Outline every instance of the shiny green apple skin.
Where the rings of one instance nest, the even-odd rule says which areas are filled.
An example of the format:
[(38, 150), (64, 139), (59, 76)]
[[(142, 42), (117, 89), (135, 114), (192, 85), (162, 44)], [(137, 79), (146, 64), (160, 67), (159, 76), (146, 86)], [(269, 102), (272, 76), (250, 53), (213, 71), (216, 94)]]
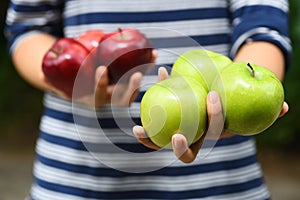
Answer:
[(229, 65), (222, 70), (219, 78), (216, 79), (212, 86), (212, 90), (217, 91), (221, 98), (223, 109), (225, 109), (225, 126), (224, 128), (234, 133), (242, 135), (254, 135), (262, 132), (272, 125), (278, 117), (282, 108), (284, 100), (284, 89), (281, 82), (274, 73), (264, 67), (252, 64), (250, 66), (245, 62), (236, 62)]
[(194, 80), (190, 80), (180, 77), (174, 77), (155, 84), (148, 89), (144, 95), (141, 102), (141, 118), (142, 124), (148, 136), (152, 141), (154, 143), (160, 147), (165, 148), (172, 148), (171, 139), (175, 133), (181, 133), (186, 137), (189, 145), (197, 141), (203, 134), (206, 129), (207, 120), (206, 107), (206, 101), (207, 91), (199, 83)]
[(232, 62), (230, 58), (224, 55), (207, 50), (199, 49), (194, 49), (196, 50), (191, 50), (184, 53), (177, 58), (173, 65), (171, 72), (171, 77), (181, 76), (195, 78), (200, 84), (204, 85), (205, 89), (208, 91), (212, 82), (219, 73), (224, 67)]

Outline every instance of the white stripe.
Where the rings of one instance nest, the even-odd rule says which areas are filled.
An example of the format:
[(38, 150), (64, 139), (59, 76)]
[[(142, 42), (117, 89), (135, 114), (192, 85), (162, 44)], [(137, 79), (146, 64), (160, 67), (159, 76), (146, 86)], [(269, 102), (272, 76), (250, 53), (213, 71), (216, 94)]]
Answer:
[[(47, 93), (44, 98), (44, 105), (48, 108), (58, 111), (67, 113), (71, 114), (75, 114), (80, 116), (89, 117), (93, 118), (97, 116), (102, 119), (111, 118), (114, 116), (110, 113), (112, 113), (112, 109), (115, 115), (118, 115), (115, 117), (128, 117), (129, 112), (131, 117), (139, 117), (139, 108), (140, 104), (135, 102), (131, 104), (131, 107), (127, 108), (109, 105), (104, 106), (100, 110), (96, 111), (93, 109), (89, 108), (86, 106), (79, 104), (75, 102), (66, 101), (60, 98), (55, 95)], [(151, 80), (154, 77), (150, 77)]]
[(40, 155), (44, 157), (58, 161), (76, 165), (83, 165), (91, 167), (103, 167), (103, 165), (97, 160), (93, 158), (89, 152), (76, 150), (50, 143), (40, 139), (41, 140), (38, 140), (36, 148), (36, 152)]
[[(219, 34), (226, 33), (230, 32), (230, 28), (227, 19), (203, 19), (201, 20), (186, 20), (167, 22), (162, 22), (140, 23), (122, 23), (122, 28), (130, 27), (138, 29), (150, 39), (155, 38), (166, 38), (184, 36), (202, 35)], [(65, 34), (69, 37), (76, 37), (85, 31), (92, 29), (101, 29), (107, 32), (116, 31), (117, 27), (121, 25), (106, 23), (104, 24), (96, 24), (69, 26), (65, 28)], [(180, 30), (177, 28), (180, 27)]]
[[(118, 153), (91, 153), (87, 151), (82, 151), (61, 146), (47, 142), (43, 140), (39, 140), (37, 145), (36, 150), (38, 154), (50, 159), (53, 159), (58, 161), (75, 165), (81, 165), (91, 167), (104, 167), (108, 166), (119, 170), (142, 171), (150, 169), (158, 169), (163, 167), (168, 166), (172, 163), (177, 160), (174, 155), (171, 151), (164, 151), (148, 153), (136, 153), (126, 152), (120, 149)], [(113, 151), (116, 146), (109, 146), (109, 150)]]
[(6, 23), (9, 25), (20, 23), (24, 24), (42, 26), (48, 24), (48, 22), (51, 22), (58, 21), (60, 16), (60, 13), (58, 12), (52, 11), (54, 12), (40, 12), (26, 13), (16, 12), (10, 8), (9, 8), (7, 12), (7, 16)]
[(262, 185), (262, 186), (249, 190), (242, 192), (225, 195), (218, 195), (214, 196), (216, 199), (221, 200), (229, 200), (227, 199), (234, 200), (239, 200), (243, 199), (252, 200), (256, 200), (269, 199), (270, 197), (269, 193), (265, 185)]
[(247, 6), (260, 6), (264, 5), (265, 6), (269, 6), (274, 7), (281, 10), (285, 12), (288, 12), (289, 8), (288, 1), (286, 0), (231, 0), (231, 10), (234, 11), (242, 7)]
[(41, 200), (96, 200), (94, 199), (93, 199), (82, 197), (71, 195), (54, 191), (49, 190), (41, 187), (38, 185), (33, 185), (31, 189), (31, 193), (32, 199)]
[(229, 44), (221, 44), (219, 45), (209, 45), (205, 46), (205, 49), (218, 53), (222, 54), (227, 56), (229, 54), (229, 50), (230, 46)]
[(81, 14), (103, 12), (140, 12), (165, 11), (193, 9), (210, 8), (221, 7), (225, 9), (226, 5), (225, 1), (219, 0), (201, 1), (189, 0), (185, 0), (184, 3), (180, 0), (163, 0), (165, 1), (157, 0), (148, 1), (130, 0), (132, 1), (122, 0), (115, 1), (107, 0), (103, 0), (100, 2), (96, 0), (89, 0), (89, 3), (87, 4), (84, 2), (79, 1), (73, 2), (67, 2), (66, 6), (68, 11), (66, 12), (66, 16), (68, 17)]
[[(75, 164), (81, 164), (92, 167), (101, 166), (100, 161), (110, 163), (117, 166), (140, 167), (158, 167), (172, 163), (172, 165), (177, 166), (184, 166), (184, 164), (175, 158), (173, 152), (169, 151), (158, 151), (151, 153), (137, 153), (127, 152), (123, 150), (119, 149), (113, 149), (117, 147), (112, 144), (106, 147), (112, 152), (95, 153), (91, 153), (86, 151), (82, 151), (50, 143), (41, 139), (37, 144), (37, 152), (41, 155), (50, 159), (58, 160), (66, 163)], [(228, 161), (233, 160), (240, 159), (245, 157), (250, 156), (255, 154), (255, 150), (254, 145), (252, 141), (248, 141), (233, 145), (228, 146), (214, 147), (212, 151), (204, 158), (200, 158), (200, 154), (192, 165), (203, 164), (208, 164), (216, 162)], [(101, 143), (94, 143), (95, 145), (99, 145), (99, 149), (101, 147)], [(105, 144), (109, 145), (109, 143)]]
[[(137, 143), (137, 141), (132, 134), (127, 135), (121, 131), (117, 128), (111, 129), (105, 129), (105, 135), (102, 131), (100, 126), (96, 128), (87, 127), (79, 125), (75, 125), (71, 123), (61, 121), (50, 117), (45, 116), (42, 118), (42, 122), (40, 126), (41, 131), (45, 132), (51, 135), (63, 138), (90, 143), (100, 143), (104, 144), (107, 139), (107, 136), (109, 136), (109, 141), (113, 143)], [(125, 132), (127, 133), (132, 132), (131, 127)]]
[(156, 61), (156, 63), (158, 66), (166, 64), (170, 64), (174, 63), (179, 56), (185, 52), (195, 49), (205, 49), (220, 53), (227, 55), (229, 50), (229, 44), (211, 45), (207, 45), (205, 46), (194, 41), (190, 38), (188, 38), (187, 41), (187, 43), (193, 43), (193, 47), (192, 45), (188, 47), (168, 48), (158, 49), (158, 57)]
[[(218, 195), (205, 198), (201, 198), (201, 200), (210, 200), (214, 199), (223, 200), (229, 200), (227, 199), (234, 200), (242, 200), (240, 199), (255, 200), (267, 199), (270, 197), (265, 185), (262, 185), (262, 186), (248, 190), (244, 192), (235, 193), (226, 195)], [(61, 193), (53, 191), (48, 190), (44, 188), (42, 188), (37, 185), (33, 185), (31, 192), (32, 196), (34, 199), (45, 200), (50, 200), (48, 199), (55, 200), (85, 200), (93, 200), (89, 198), (83, 198), (76, 196)], [(147, 200), (157, 200), (155, 199), (148, 199), (147, 197)], [(185, 199), (188, 200), (194, 200), (194, 198), (192, 199)], [(143, 198), (139, 199), (143, 200)], [(130, 200), (132, 199), (127, 199)]]
[(258, 165), (254, 164), (246, 167), (224, 171), (180, 176), (151, 176), (151, 178), (144, 179), (139, 176), (133, 177), (135, 176), (121, 178), (105, 177), (94, 177), (89, 175), (76, 173), (46, 166), (38, 162), (35, 166), (35, 176), (42, 180), (53, 183), (58, 183), (62, 185), (69, 186), (96, 191), (110, 191), (147, 190), (170, 191), (181, 191), (199, 189), (242, 183), (261, 177), (261, 171)]

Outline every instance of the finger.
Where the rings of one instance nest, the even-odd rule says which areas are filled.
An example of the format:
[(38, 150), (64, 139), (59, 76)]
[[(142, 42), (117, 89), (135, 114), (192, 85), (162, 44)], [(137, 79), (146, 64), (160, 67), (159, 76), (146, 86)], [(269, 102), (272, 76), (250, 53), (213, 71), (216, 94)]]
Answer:
[(148, 74), (149, 73), (154, 69), (156, 60), (157, 59), (158, 51), (154, 49), (153, 51), (152, 49), (152, 55), (150, 63), (147, 63), (146, 67), (147, 65), (147, 71), (146, 69), (145, 74)]
[(137, 72), (133, 74), (131, 78), (129, 83), (129, 87), (127, 91), (128, 93), (126, 94), (125, 92), (125, 98), (128, 98), (129, 100), (129, 104), (127, 105), (129, 105), (134, 101), (137, 96), (139, 92), (139, 90), (143, 76), (143, 74), (139, 72)]
[(152, 58), (151, 62), (154, 63), (155, 63), (156, 59), (157, 59), (158, 51), (154, 49), (152, 52)]
[(159, 150), (161, 148), (159, 147), (152, 142), (147, 136), (143, 127), (139, 126), (134, 126), (133, 128), (133, 132), (138, 141), (142, 144), (147, 147), (155, 150)]
[(192, 144), (189, 148), (186, 138), (181, 134), (174, 134), (172, 137), (172, 145), (173, 151), (177, 158), (181, 160), (182, 162), (186, 163), (190, 163), (194, 161), (198, 153), (202, 143), (203, 143), (203, 139), (199, 139), (196, 143)]
[(279, 118), (284, 116), (288, 111), (289, 109), (289, 105), (285, 102), (284, 101), (282, 109), (279, 115)]
[(122, 106), (129, 106), (134, 100), (137, 97), (142, 79), (143, 76), (141, 72), (136, 72), (132, 75), (131, 76), (128, 85), (120, 84), (118, 84), (113, 92), (113, 103)]
[(101, 66), (96, 69), (95, 78), (95, 108), (99, 108), (110, 101), (110, 98), (108, 94), (107, 93), (107, 89), (109, 81), (108, 75), (108, 71), (107, 67), (103, 66)]
[(168, 78), (168, 72), (166, 68), (164, 67), (159, 67), (158, 72), (158, 82), (165, 80)]
[(205, 140), (206, 139), (209, 139), (218, 140), (220, 137), (224, 127), (224, 118), (222, 110), (222, 107), (218, 93), (214, 91), (212, 91), (208, 93), (207, 98), (207, 103), (208, 123), (208, 127)]

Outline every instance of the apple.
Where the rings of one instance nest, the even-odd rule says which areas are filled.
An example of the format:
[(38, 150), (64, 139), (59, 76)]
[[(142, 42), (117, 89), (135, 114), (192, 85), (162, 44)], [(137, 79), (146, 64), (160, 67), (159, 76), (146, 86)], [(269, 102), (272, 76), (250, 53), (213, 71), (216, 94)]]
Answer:
[(95, 67), (99, 66), (99, 60), (97, 50), (101, 40), (106, 34), (103, 30), (97, 29), (91, 29), (93, 30), (89, 30), (83, 33), (77, 37), (77, 41), (78, 41), (82, 44), (89, 50), (91, 59), (94, 59), (95, 65)]
[(85, 32), (78, 36), (77, 40), (82, 44), (91, 52), (97, 48), (104, 35), (106, 35), (106, 34), (103, 30), (97, 29), (93, 29)]
[(224, 67), (232, 62), (231, 59), (224, 55), (207, 50), (199, 49), (194, 49), (196, 50), (191, 50), (184, 53), (177, 58), (173, 65), (171, 72), (171, 76), (183, 76), (193, 78), (197, 80), (200, 84), (204, 85), (207, 91), (208, 91), (212, 82), (219, 73)]
[(131, 28), (124, 28), (117, 31), (106, 34), (102, 39), (98, 48), (98, 56), (100, 60), (100, 64), (103, 65), (108, 66), (109, 79), (111, 84), (118, 82), (119, 80), (123, 82), (127, 82), (131, 74), (137, 71), (144, 73), (148, 70), (149, 63), (153, 62), (152, 61), (152, 52), (153, 48), (151, 43), (147, 37), (139, 31), (135, 29)]
[(153, 85), (147, 90), (142, 99), (140, 112), (142, 125), (151, 141), (160, 147), (165, 148), (172, 148), (171, 139), (174, 134), (179, 133), (183, 134), (187, 139), (189, 145), (197, 141), (203, 134), (206, 129), (207, 118), (206, 109), (206, 102), (207, 92), (204, 87), (194, 80), (181, 77), (176, 77), (164, 80)]
[[(76, 95), (74, 95), (75, 98), (79, 97), (93, 93), (94, 89), (94, 81), (95, 65), (92, 59), (89, 59), (89, 51), (79, 42), (75, 39), (71, 38), (59, 38), (52, 46), (45, 55), (42, 62), (42, 70), (48, 82), (58, 89), (65, 93), (70, 99), (73, 94), (73, 89), (76, 78), (79, 78), (81, 83), (79, 87), (76, 88)], [(80, 76), (79, 73), (79, 68), (80, 70)]]
[(262, 66), (251, 64), (244, 62), (234, 62), (227, 66), (221, 71), (220, 76), (216, 78), (212, 85), (212, 90), (217, 91), (220, 95), (225, 117), (225, 124), (224, 128), (234, 133), (244, 135), (252, 135), (257, 134), (265, 130), (273, 124), (280, 114), (284, 100), (284, 90), (281, 82), (272, 71)]

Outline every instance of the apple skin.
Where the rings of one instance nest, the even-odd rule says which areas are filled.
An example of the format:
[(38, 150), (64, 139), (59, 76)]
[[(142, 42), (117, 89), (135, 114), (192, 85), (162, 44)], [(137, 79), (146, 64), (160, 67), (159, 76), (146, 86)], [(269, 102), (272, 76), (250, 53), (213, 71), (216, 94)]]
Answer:
[(147, 90), (142, 99), (141, 104), (141, 120), (147, 134), (153, 143), (160, 147), (169, 149), (172, 148), (171, 140), (173, 135), (177, 133), (183, 134), (187, 139), (189, 145), (197, 141), (202, 136), (206, 129), (207, 122), (206, 101), (207, 93), (203, 86), (199, 84), (195, 80), (182, 78), (183, 77), (176, 77), (164, 80), (153, 85)]
[(231, 59), (224, 55), (207, 50), (199, 49), (194, 49), (196, 50), (191, 50), (184, 53), (180, 55), (174, 63), (171, 72), (171, 77), (180, 76), (190, 77), (195, 79), (206, 88), (207, 92), (209, 90), (212, 82), (219, 73), (224, 67), (232, 62)]
[[(89, 51), (80, 43), (76, 40), (72, 38), (59, 38), (52, 46), (49, 50), (44, 56), (42, 63), (42, 70), (48, 82), (52, 85), (66, 94), (69, 98), (73, 97), (73, 89), (76, 78), (78, 78), (81, 83), (79, 87), (77, 87), (74, 97), (77, 98), (87, 95), (92, 94), (94, 90), (94, 79), (95, 67), (94, 63), (92, 59), (88, 59)], [(78, 73), (80, 68), (80, 74)]]
[(131, 28), (124, 28), (117, 31), (106, 34), (102, 39), (98, 48), (98, 56), (100, 59), (100, 64), (103, 65), (108, 66), (108, 72), (110, 81), (110, 85), (111, 84), (117, 83), (119, 80), (123, 82), (127, 82), (132, 74), (137, 71), (144, 73), (148, 70), (148, 66), (152, 62), (152, 52), (153, 48), (151, 43), (149, 39), (143, 34), (139, 31), (135, 29)]
[(91, 52), (96, 49), (98, 48), (100, 42), (106, 33), (102, 30), (98, 29), (93, 29), (85, 32), (78, 36), (77, 40), (82, 44)]
[(102, 30), (98, 29), (91, 29), (93, 30), (89, 30), (81, 34), (77, 39), (77, 41), (78, 41), (86, 47), (90, 53), (89, 57), (94, 60), (95, 66), (99, 66), (100, 62), (99, 63), (98, 52), (98, 47), (102, 39), (106, 34), (107, 33)]
[(222, 70), (219, 77), (214, 81), (211, 89), (219, 93), (224, 111), (225, 119), (225, 128), (231, 132), (242, 135), (254, 135), (262, 132), (272, 125), (278, 117), (282, 108), (284, 100), (284, 89), (280, 81), (275, 74), (265, 67), (252, 64), (248, 64), (245, 62), (234, 62)]

